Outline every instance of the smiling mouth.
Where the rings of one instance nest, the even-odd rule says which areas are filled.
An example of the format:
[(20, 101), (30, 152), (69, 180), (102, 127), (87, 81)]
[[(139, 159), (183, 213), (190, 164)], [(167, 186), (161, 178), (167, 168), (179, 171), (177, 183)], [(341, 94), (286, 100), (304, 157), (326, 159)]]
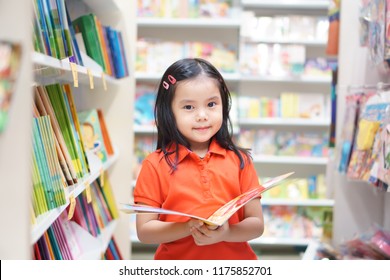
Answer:
[(194, 130), (199, 131), (204, 131), (210, 129), (210, 126), (206, 127), (202, 127), (194, 128)]

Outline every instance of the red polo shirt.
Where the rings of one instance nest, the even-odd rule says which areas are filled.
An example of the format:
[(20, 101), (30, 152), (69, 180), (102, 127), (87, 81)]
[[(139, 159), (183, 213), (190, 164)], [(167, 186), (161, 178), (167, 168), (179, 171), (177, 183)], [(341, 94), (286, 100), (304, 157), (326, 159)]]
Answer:
[[(243, 154), (246, 164), (244, 168), (240, 170), (240, 160), (234, 152), (223, 148), (213, 139), (206, 155), (203, 159), (183, 146), (179, 145), (179, 161), (176, 172), (172, 172), (161, 151), (156, 151), (151, 154), (143, 161), (141, 170), (138, 177), (134, 193), (134, 202), (187, 213), (206, 218), (227, 202), (241, 194), (259, 185), (258, 177), (252, 162), (247, 160)], [(155, 259), (258, 259), (247, 242), (222, 242), (205, 246), (197, 246), (191, 235), (176, 241), (159, 245), (155, 255)], [(190, 218), (181, 216), (167, 215), (160, 215), (160, 221), (179, 222), (186, 222)], [(244, 218), (244, 211), (242, 207), (229, 220), (229, 224), (236, 224)], [(175, 155), (171, 154), (171, 159), (175, 160)]]

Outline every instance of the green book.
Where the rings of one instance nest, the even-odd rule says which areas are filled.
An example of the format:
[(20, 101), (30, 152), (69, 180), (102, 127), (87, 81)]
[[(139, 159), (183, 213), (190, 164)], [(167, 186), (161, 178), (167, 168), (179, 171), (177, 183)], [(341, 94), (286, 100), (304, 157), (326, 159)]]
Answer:
[(72, 22), (73, 28), (74, 26), (75, 33), (81, 33), (84, 43), (87, 54), (100, 65), (103, 67), (104, 72), (106, 72), (106, 69), (104, 61), (102, 49), (101, 47), (94, 14), (87, 14), (79, 17)]
[(57, 206), (63, 205), (66, 203), (66, 199), (64, 190), (66, 186), (66, 183), (64, 178), (59, 164), (59, 160), (57, 155), (54, 140), (54, 133), (50, 121), (50, 119), (47, 115), (46, 117), (42, 117), (37, 120), (40, 122), (42, 128), (44, 144), (50, 173), (50, 177), (53, 185), (54, 196)]
[(42, 179), (42, 183), (45, 197), (48, 209), (49, 210), (53, 209), (57, 207), (55, 200), (51, 182), (49, 175), (49, 173), (46, 156), (45, 157), (44, 145), (42, 141), (41, 134), (41, 130), (40, 125), (36, 117), (33, 121), (33, 142), (34, 154), (37, 160), (38, 171)]
[(67, 111), (63, 92), (60, 84), (54, 84), (50, 85), (47, 85), (46, 88), (49, 98), (53, 108), (64, 139), (66, 145), (68, 149), (78, 178), (82, 178), (83, 176), (82, 168), (79, 156), (78, 155), (76, 145), (76, 139), (73, 133), (70, 121), (71, 121)]

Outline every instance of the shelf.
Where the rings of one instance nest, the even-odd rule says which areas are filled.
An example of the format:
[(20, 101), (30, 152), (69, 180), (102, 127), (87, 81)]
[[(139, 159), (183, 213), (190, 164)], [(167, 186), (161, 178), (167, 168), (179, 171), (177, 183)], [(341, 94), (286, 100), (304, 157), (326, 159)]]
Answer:
[(330, 199), (288, 199), (268, 198), (263, 198), (265, 199), (261, 199), (261, 204), (264, 206), (276, 205), (293, 206), (306, 206), (325, 207), (333, 207), (334, 205), (334, 200)]
[[(244, 75), (237, 73), (221, 73), (226, 81), (231, 81), (254, 82), (275, 82), (296, 83), (319, 84), (323, 84), (330, 85), (331, 81), (331, 77), (282, 77), (260, 76), (254, 76)], [(136, 80), (149, 81), (160, 81), (162, 73), (139, 73), (139, 72), (135, 74)]]
[(259, 125), (266, 126), (270, 125), (275, 126), (314, 126), (318, 127), (319, 126), (328, 127), (330, 124), (330, 120), (315, 119), (293, 118), (239, 118), (238, 123), (241, 126), (247, 126), (252, 125), (254, 126)]
[(37, 217), (37, 222), (34, 226), (33, 224), (31, 242), (32, 244), (36, 243), (43, 234), (60, 215), (67, 207), (69, 204), (69, 197), (71, 194), (76, 197), (85, 190), (86, 186), (97, 179), (101, 175), (102, 170), (106, 170), (115, 162), (118, 157), (118, 153), (115, 153), (115, 155), (109, 158), (109, 160), (103, 165), (96, 155), (88, 154), (88, 161), (90, 165), (91, 172), (86, 176), (80, 182), (74, 186), (69, 186), (65, 191), (67, 200), (66, 204), (59, 207), (51, 210)]
[[(68, 59), (59, 60), (59, 59), (40, 53), (34, 52), (32, 55), (32, 59), (34, 67), (35, 80), (39, 81), (46, 80), (55, 82), (59, 80), (71, 83), (73, 83), (74, 80), (70, 64)], [(103, 76), (107, 84), (117, 85), (119, 82), (119, 80), (107, 75), (100, 70), (96, 69), (96, 66), (87, 67), (76, 65), (78, 76), (78, 80), (79, 84), (86, 85), (90, 85), (90, 78), (88, 72), (88, 68), (90, 71), (90, 73), (94, 80), (95, 85), (98, 81), (102, 84), (102, 78)]]
[(240, 19), (234, 18), (137, 18), (137, 23), (138, 27), (143, 27), (164, 28), (168, 27), (173, 28), (187, 28), (191, 27), (198, 28), (234, 28), (239, 29), (241, 24)]
[(311, 77), (307, 76), (289, 77), (279, 77), (263, 76), (259, 76), (241, 75), (240, 80), (243, 82), (273, 82), (290, 83), (311, 84), (321, 84), (330, 85), (331, 81), (331, 77)]
[(156, 134), (157, 132), (157, 130), (155, 126), (147, 125), (134, 125), (134, 133), (139, 134)]
[(256, 163), (260, 163), (291, 164), (295, 164), (314, 165), (327, 165), (328, 161), (328, 158), (324, 157), (310, 157), (288, 156), (281, 156), (261, 155), (254, 155), (253, 157), (253, 161), (256, 165)]
[[(141, 73), (139, 72), (135, 74), (135, 79), (139, 81), (154, 81), (152, 82), (158, 81), (161, 79), (162, 73)], [(239, 81), (240, 79), (240, 75), (237, 73), (224, 73), (222, 72), (221, 74), (226, 81)]]
[(322, 10), (327, 11), (329, 7), (329, 0), (297, 0), (293, 1), (289, 0), (264, 0), (260, 1), (256, 0), (242, 0), (241, 3), (244, 8), (262, 8), (285, 9), (294, 9), (317, 10)]
[(270, 245), (291, 246), (308, 246), (312, 240), (308, 238), (288, 238), (268, 237), (260, 237), (250, 241), (249, 240), (249, 244), (254, 245)]
[(252, 44), (250, 43), (256, 44), (260, 43), (269, 44), (289, 44), (298, 45), (311, 46), (324, 47), (327, 45), (327, 41), (317, 40), (305, 40), (285, 39), (278, 39), (258, 38), (243, 38), (243, 42), (247, 44)]
[(72, 221), (70, 221), (72, 227), (78, 239), (80, 248), (82, 252), (81, 255), (76, 257), (77, 260), (100, 260), (102, 257), (102, 255), (106, 250), (113, 235), (115, 229), (117, 225), (117, 221), (113, 220), (108, 224), (106, 226), (102, 231), (100, 235), (96, 237), (92, 236), (89, 232), (76, 223)]

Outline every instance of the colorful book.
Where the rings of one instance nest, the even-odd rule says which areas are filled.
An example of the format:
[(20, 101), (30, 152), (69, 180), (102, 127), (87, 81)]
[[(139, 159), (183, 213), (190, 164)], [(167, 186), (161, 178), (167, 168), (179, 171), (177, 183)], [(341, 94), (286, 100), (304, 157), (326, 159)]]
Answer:
[(250, 190), (240, 195), (228, 202), (218, 209), (207, 218), (195, 216), (190, 214), (176, 211), (143, 205), (127, 204), (122, 204), (121, 210), (126, 213), (132, 214), (135, 213), (139, 214), (144, 213), (153, 213), (169, 215), (175, 215), (184, 216), (192, 218), (198, 219), (209, 225), (214, 226), (220, 226), (224, 224), (235, 212), (241, 208), (250, 201), (256, 198), (260, 197), (263, 192), (267, 191), (276, 186), (280, 183), (295, 172), (290, 172), (271, 179), (265, 183), (261, 186)]
[(118, 31), (110, 27), (108, 27), (106, 31), (107, 33), (108, 40), (111, 51), (114, 67), (115, 77), (117, 78), (121, 78), (126, 76), (126, 70), (125, 61), (123, 61), (121, 44), (119, 38)]
[(107, 161), (107, 151), (105, 146), (103, 137), (100, 125), (99, 120), (98, 114), (96, 109), (88, 110), (89, 111), (78, 112), (78, 116), (80, 123), (83, 141), (86, 150), (95, 153), (103, 163)]
[(110, 137), (105, 120), (103, 112), (101, 109), (97, 109), (97, 112), (101, 129), (103, 140), (105, 146), (107, 151), (108, 156), (110, 156), (114, 155), (114, 151)]
[(87, 14), (79, 17), (72, 22), (74, 29), (76, 34), (81, 32), (87, 54), (101, 66), (102, 66), (106, 73), (106, 67), (104, 61), (102, 50), (96, 25), (95, 18), (95, 14)]

